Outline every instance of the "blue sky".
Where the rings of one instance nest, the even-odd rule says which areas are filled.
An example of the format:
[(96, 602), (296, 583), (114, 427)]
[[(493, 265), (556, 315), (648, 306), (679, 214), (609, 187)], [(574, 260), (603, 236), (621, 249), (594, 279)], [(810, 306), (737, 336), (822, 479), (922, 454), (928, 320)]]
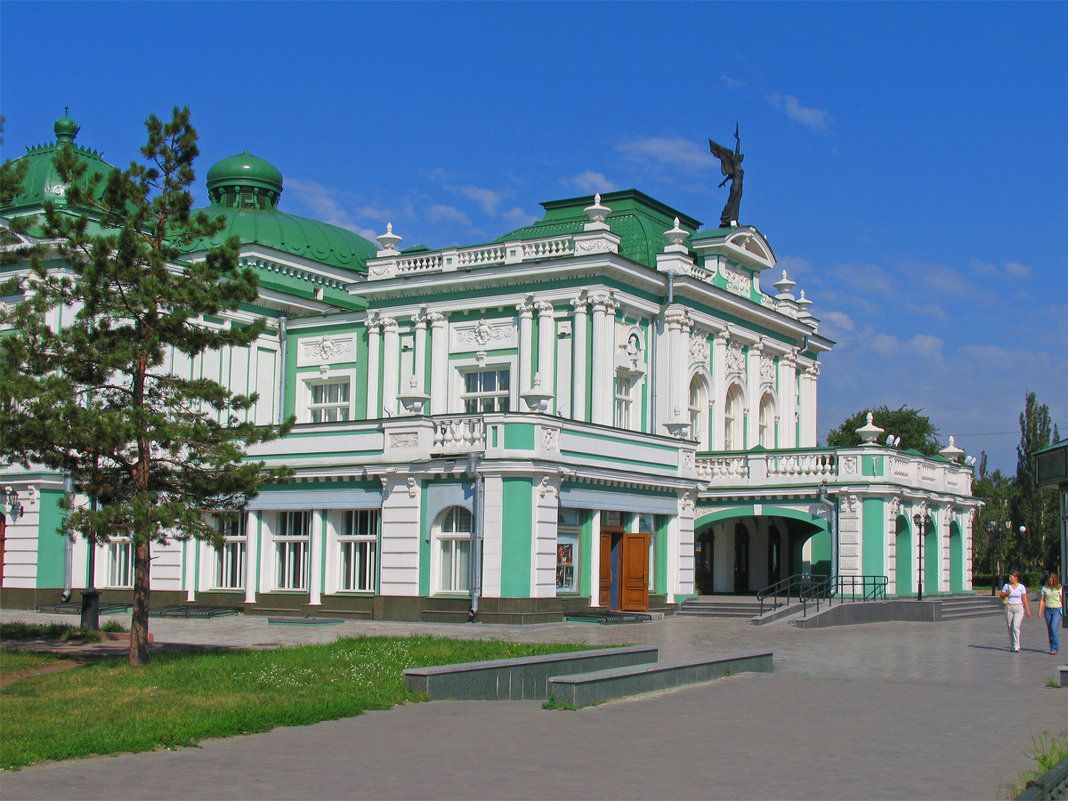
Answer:
[(762, 230), (837, 347), (824, 357), (820, 388), (820, 436), (859, 409), (873, 405), (921, 407), (946, 439), (1012, 473), (1025, 392), (1034, 390), (1068, 437), (1068, 267), (1059, 246), (1068, 228), (1068, 60), (1062, 55), (1068, 10), (1066, 3), (749, 3), (36, 3), (5, 0), (0, 8), (0, 112), (5, 116), (4, 159), (52, 138), (51, 125), (67, 106), (82, 128), (78, 141), (124, 167), (142, 143), (144, 117), (188, 104), (201, 138), (200, 179), (213, 162), (246, 149), (274, 163), (285, 176), (282, 210), (323, 219), (373, 237), (391, 221), (403, 244), (436, 247), (483, 242), (541, 216), (538, 202), (633, 186), (715, 228), (727, 195), (706, 138), (728, 145), (739, 122), (746, 172), (740, 219)]

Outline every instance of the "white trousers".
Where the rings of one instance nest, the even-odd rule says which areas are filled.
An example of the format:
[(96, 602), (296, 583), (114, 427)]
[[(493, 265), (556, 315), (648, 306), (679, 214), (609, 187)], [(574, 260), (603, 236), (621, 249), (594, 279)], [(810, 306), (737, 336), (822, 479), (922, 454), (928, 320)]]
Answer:
[(1020, 651), (1020, 640), (1021, 628), (1024, 617), (1024, 609), (1022, 604), (1010, 604), (1005, 607), (1006, 621), (1009, 633), (1011, 647), (1013, 651)]

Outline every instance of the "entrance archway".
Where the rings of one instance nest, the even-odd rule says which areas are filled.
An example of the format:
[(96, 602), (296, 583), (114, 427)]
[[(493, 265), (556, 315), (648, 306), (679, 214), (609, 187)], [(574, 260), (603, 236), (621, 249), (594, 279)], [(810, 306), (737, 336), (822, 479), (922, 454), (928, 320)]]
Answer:
[(800, 510), (783, 507), (741, 507), (700, 516), (695, 523), (695, 583), (698, 594), (743, 594), (754, 593), (766, 586), (796, 573), (818, 573), (829, 575), (831, 547), (827, 521)]
[(964, 539), (959, 525), (956, 520), (950, 524), (949, 539), (950, 567), (950, 591), (954, 593), (964, 592)]
[(897, 596), (904, 597), (911, 593), (913, 584), (912, 575), (912, 544), (911, 531), (907, 519), (899, 514), (896, 521), (895, 548), (895, 573), (896, 577), (895, 590)]

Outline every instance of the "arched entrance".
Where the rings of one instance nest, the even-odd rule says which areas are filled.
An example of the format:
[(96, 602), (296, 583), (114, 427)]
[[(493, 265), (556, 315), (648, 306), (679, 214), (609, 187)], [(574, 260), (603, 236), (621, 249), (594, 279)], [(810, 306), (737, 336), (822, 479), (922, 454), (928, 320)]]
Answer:
[(895, 588), (896, 595), (900, 597), (907, 596), (912, 592), (913, 580), (912, 565), (913, 561), (911, 557), (913, 550), (911, 532), (907, 518), (899, 514), (896, 521), (895, 548), (895, 573), (896, 577)]
[(924, 529), (924, 584), (925, 593), (934, 594), (942, 589), (940, 580), (940, 563), (941, 552), (939, 548), (939, 538), (936, 524), (929, 516), (925, 518)]
[(949, 535), (950, 575), (950, 591), (954, 593), (964, 592), (964, 540), (958, 521), (954, 521), (950, 524)]
[(786, 508), (758, 507), (745, 507), (702, 516), (695, 523), (695, 583), (698, 594), (749, 594), (796, 573), (817, 573), (830, 576), (830, 538), (826, 520), (800, 510)]

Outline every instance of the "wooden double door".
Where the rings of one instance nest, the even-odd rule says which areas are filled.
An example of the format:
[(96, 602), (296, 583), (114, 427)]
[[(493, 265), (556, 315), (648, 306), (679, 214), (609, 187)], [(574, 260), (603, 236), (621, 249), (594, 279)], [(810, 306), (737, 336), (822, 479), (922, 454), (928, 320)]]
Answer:
[(643, 611), (648, 609), (649, 563), (649, 552), (650, 534), (646, 532), (626, 532), (621, 527), (606, 527), (601, 528), (599, 606), (622, 611)]

